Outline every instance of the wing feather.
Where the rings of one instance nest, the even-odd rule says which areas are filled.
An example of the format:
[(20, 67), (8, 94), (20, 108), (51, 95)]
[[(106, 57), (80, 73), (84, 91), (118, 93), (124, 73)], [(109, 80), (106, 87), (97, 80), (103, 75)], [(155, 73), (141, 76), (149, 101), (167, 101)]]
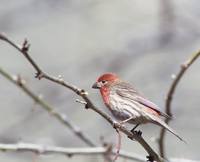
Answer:
[(144, 97), (141, 94), (140, 95), (138, 91), (134, 89), (131, 85), (124, 82), (121, 82), (114, 86), (115, 88), (116, 86), (116, 93), (120, 96), (127, 99), (133, 100), (152, 110), (156, 112), (160, 115), (167, 118), (171, 118), (170, 116), (160, 110), (160, 108), (155, 104)]

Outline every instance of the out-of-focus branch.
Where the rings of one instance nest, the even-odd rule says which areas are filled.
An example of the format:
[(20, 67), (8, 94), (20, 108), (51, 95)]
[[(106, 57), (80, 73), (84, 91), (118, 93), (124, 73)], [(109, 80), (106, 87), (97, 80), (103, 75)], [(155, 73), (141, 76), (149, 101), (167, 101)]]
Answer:
[(77, 126), (72, 123), (68, 117), (64, 114), (62, 114), (58, 112), (51, 106), (46, 102), (39, 96), (35, 94), (27, 87), (24, 80), (19, 76), (12, 76), (0, 67), (0, 74), (2, 75), (17, 86), (21, 89), (31, 98), (45, 110), (57, 119), (66, 126), (78, 137), (88, 145), (94, 147), (95, 145), (89, 137), (87, 137), (85, 133)]
[[(167, 94), (167, 96), (165, 104), (165, 110), (168, 115), (172, 116), (171, 108), (171, 104), (173, 97), (174, 93), (179, 82), (183, 76), (186, 71), (200, 55), (200, 51), (199, 51), (193, 55), (184, 63), (180, 66), (180, 70), (174, 79), (171, 85)], [(159, 144), (160, 156), (165, 157), (164, 142), (165, 135), (166, 131), (166, 129), (162, 128), (160, 133)], [(170, 118), (166, 118), (165, 121), (168, 124), (170, 120)]]
[(56, 78), (49, 75), (43, 72), (41, 69), (30, 56), (28, 52), (29, 46), (30, 46), (26, 40), (24, 42), (22, 46), (23, 47), (18, 47), (15, 43), (8, 39), (5, 35), (1, 34), (0, 35), (0, 39), (6, 42), (15, 48), (21, 53), (22, 53), (29, 62), (34, 68), (36, 71), (36, 78), (40, 79), (44, 78), (48, 80), (63, 86), (71, 90), (81, 97), (86, 103), (85, 108), (89, 108), (96, 112), (109, 122), (115, 128), (121, 131), (127, 135), (130, 139), (134, 139), (140, 143), (142, 147), (146, 150), (149, 155), (147, 156), (148, 160), (152, 162), (155, 160), (158, 162), (164, 161), (163, 160), (151, 147), (143, 138), (143, 137), (135, 133), (133, 133), (120, 124), (112, 120), (112, 118), (95, 106), (91, 100), (89, 99), (87, 94), (88, 94), (85, 90), (78, 88), (75, 86), (71, 84), (67, 83), (61, 78)]
[[(98, 147), (80, 148), (70, 148), (53, 146), (41, 145), (30, 143), (24, 143), (8, 144), (4, 144), (0, 143), (0, 151), (18, 151), (22, 152), (27, 151), (33, 152), (39, 154), (61, 154), (68, 155), (69, 157), (77, 155), (106, 155), (109, 150), (109, 153), (113, 155), (115, 154), (114, 150), (110, 152), (109, 148), (105, 147)], [(133, 160), (140, 162), (145, 162), (145, 159), (140, 156), (136, 154), (126, 152), (122, 150), (121, 149), (121, 153), (119, 155), (120, 157), (128, 159)]]
[[(102, 147), (78, 148), (70, 148), (53, 146), (41, 145), (30, 143), (22, 143), (10, 144), (6, 144), (0, 143), (0, 151), (9, 151), (28, 152), (32, 152), (38, 154), (46, 154), (44, 155), (51, 154), (61, 154), (66, 155), (70, 158), (74, 156), (86, 156), (91, 155), (106, 155), (109, 150), (107, 149), (110, 149), (106, 147)], [(122, 159), (123, 158), (140, 162), (146, 162), (146, 160), (139, 155), (123, 151), (122, 149), (119, 155)], [(174, 159), (170, 159), (169, 162), (200, 162), (198, 161), (197, 161), (186, 159), (172, 158)], [(108, 152), (113, 155), (115, 154), (114, 149), (112, 152)]]

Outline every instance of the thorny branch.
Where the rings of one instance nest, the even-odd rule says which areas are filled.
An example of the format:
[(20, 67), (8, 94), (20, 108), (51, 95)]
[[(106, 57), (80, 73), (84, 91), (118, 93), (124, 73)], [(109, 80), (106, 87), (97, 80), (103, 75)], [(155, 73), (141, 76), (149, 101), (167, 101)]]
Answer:
[(20, 88), (31, 98), (45, 110), (49, 113), (54, 117), (57, 119), (66, 126), (78, 137), (83, 141), (89, 146), (90, 146), (94, 147), (95, 145), (91, 140), (91, 139), (84, 134), (78, 126), (74, 125), (70, 119), (64, 114), (62, 114), (58, 112), (50, 105), (46, 102), (39, 96), (35, 94), (27, 87), (24, 80), (19, 76), (12, 76), (0, 67), (0, 74), (2, 75), (10, 81), (16, 85)]
[[(174, 93), (179, 82), (183, 76), (184, 74), (187, 70), (200, 55), (200, 51), (199, 51), (193, 55), (184, 63), (180, 66), (180, 70), (174, 79), (171, 85), (167, 94), (165, 105), (165, 110), (168, 115), (172, 116), (171, 108), (171, 104), (173, 97)], [(165, 135), (166, 131), (164, 128), (162, 128), (160, 133), (159, 144), (160, 156), (165, 157), (164, 142)], [(166, 118), (165, 121), (168, 124), (170, 120), (170, 118)]]
[[(62, 154), (67, 155), (70, 157), (77, 155), (106, 155), (109, 148), (103, 147), (98, 147), (74, 148), (70, 148), (53, 146), (41, 145), (30, 143), (24, 143), (8, 144), (4, 144), (0, 143), (0, 151), (20, 151), (22, 152), (27, 151), (36, 153), (41, 154)], [(135, 160), (139, 162), (145, 162), (145, 159), (140, 156), (136, 154), (126, 152), (122, 150), (120, 154), (119, 155), (120, 157), (132, 160)], [(113, 149), (110, 153), (110, 154), (114, 155), (115, 153)]]
[[(15, 48), (21, 53), (24, 55), (24, 56), (34, 68), (36, 71), (36, 78), (40, 79), (44, 78), (51, 81), (63, 86), (71, 90), (81, 97), (87, 103), (85, 107), (85, 108), (89, 109), (89, 108), (96, 112), (103, 117), (115, 128), (121, 131), (127, 135), (130, 139), (134, 139), (140, 143), (147, 152), (149, 155), (147, 156), (148, 160), (153, 162), (154, 160), (158, 162), (164, 161), (151, 147), (143, 138), (142, 136), (138, 136), (137, 134), (133, 133), (127, 129), (122, 125), (113, 121), (111, 117), (106, 114), (96, 107), (90, 99), (89, 99), (86, 91), (75, 86), (65, 82), (64, 80), (60, 78), (56, 78), (49, 75), (43, 72), (40, 68), (30, 56), (28, 52), (28, 48), (24, 48), (27, 47), (28, 43), (23, 43), (23, 44), (22, 48), (18, 47), (15, 43), (2, 34), (0, 34), (0, 39), (6, 42)], [(27, 50), (22, 50), (25, 49)]]

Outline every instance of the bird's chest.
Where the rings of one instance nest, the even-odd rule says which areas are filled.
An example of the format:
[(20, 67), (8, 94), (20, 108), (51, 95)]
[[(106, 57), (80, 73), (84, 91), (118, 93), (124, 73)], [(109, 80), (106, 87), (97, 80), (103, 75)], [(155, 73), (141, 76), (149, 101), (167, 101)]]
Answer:
[(108, 89), (106, 88), (101, 88), (100, 91), (101, 94), (104, 102), (106, 106), (109, 106), (110, 102), (110, 93)]
[(122, 121), (127, 119), (131, 118), (133, 119), (129, 121), (129, 123), (136, 124), (140, 123), (144, 123), (148, 122), (146, 120), (138, 111), (137, 105), (135, 103), (128, 100), (126, 100), (117, 95), (113, 93), (110, 93), (109, 98), (110, 98), (110, 102), (109, 106), (110, 106), (109, 108), (114, 116), (118, 119)]
[(125, 120), (131, 117), (132, 116), (134, 116), (130, 113), (132, 112), (127, 111), (127, 109), (128, 111), (127, 106), (129, 107), (129, 105), (127, 105), (127, 103), (120, 97), (114, 93), (110, 93), (109, 96), (110, 101), (109, 108), (112, 113), (117, 119), (121, 120)]

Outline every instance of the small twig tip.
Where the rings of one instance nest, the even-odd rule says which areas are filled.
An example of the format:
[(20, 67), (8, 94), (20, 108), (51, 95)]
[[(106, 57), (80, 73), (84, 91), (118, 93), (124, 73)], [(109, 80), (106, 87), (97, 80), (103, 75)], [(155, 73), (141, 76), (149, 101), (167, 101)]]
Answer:
[(23, 43), (22, 46), (21, 51), (25, 53), (28, 52), (29, 48), (30, 48), (30, 44), (29, 44), (27, 39), (25, 38)]

